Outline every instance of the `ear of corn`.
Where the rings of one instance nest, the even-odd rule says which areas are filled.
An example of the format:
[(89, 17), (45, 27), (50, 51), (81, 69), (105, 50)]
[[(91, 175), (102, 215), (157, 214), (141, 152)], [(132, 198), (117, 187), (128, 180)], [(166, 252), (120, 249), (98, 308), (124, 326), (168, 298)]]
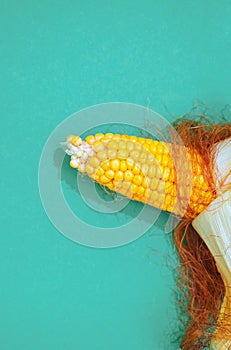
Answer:
[[(185, 174), (182, 174), (184, 186), (178, 186), (178, 182), (172, 145), (167, 143), (140, 137), (107, 133), (109, 134), (98, 134), (88, 136), (84, 142), (80, 137), (71, 135), (67, 139), (67, 152), (71, 157), (70, 165), (82, 172), (87, 173), (89, 177), (111, 190), (118, 192), (130, 198), (182, 216), (182, 206), (188, 206), (195, 216), (204, 210), (207, 205), (211, 202), (213, 195), (208, 186), (202, 174), (202, 164), (201, 166), (199, 155), (186, 152), (189, 166), (183, 164), (181, 168)], [(180, 158), (180, 153), (184, 151), (179, 146), (176, 152)]]

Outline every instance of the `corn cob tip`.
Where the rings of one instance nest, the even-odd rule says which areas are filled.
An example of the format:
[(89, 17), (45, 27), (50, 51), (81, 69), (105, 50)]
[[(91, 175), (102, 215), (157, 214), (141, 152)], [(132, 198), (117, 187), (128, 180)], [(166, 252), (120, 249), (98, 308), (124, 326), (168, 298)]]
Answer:
[(85, 168), (86, 162), (89, 156), (93, 153), (93, 149), (91, 145), (90, 145), (85, 141), (82, 140), (81, 137), (73, 135), (69, 135), (65, 143), (67, 147), (66, 152), (67, 154), (71, 156), (70, 165), (72, 168), (76, 168), (80, 171), (85, 171)]

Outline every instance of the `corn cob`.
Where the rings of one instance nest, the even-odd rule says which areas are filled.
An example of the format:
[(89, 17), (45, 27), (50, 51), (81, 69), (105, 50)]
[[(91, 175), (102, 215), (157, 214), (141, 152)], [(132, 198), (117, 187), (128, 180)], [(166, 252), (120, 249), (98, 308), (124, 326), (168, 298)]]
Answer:
[[(202, 174), (202, 162), (199, 155), (188, 150), (186, 151), (187, 157), (187, 162), (181, 165), (181, 173), (185, 173), (184, 186), (177, 186), (177, 177), (174, 157), (177, 153), (179, 159), (185, 150), (179, 145), (177, 149), (173, 150), (173, 146), (169, 143), (140, 137), (108, 133), (104, 134), (89, 135), (84, 142), (79, 136), (70, 135), (67, 139), (67, 148), (66, 152), (71, 156), (70, 166), (77, 169), (81, 172), (89, 174), (87, 175), (100, 184), (112, 190), (120, 193), (130, 198), (169, 212), (173, 212), (177, 215), (185, 215), (184, 208), (188, 205), (190, 216), (195, 217), (207, 207), (212, 200), (214, 196)], [(192, 174), (191, 178), (188, 174)]]

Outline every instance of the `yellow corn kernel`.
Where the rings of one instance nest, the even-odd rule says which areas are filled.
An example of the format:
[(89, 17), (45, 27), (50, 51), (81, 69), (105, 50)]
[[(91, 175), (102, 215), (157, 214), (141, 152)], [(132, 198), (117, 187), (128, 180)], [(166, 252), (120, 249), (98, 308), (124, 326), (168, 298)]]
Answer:
[(127, 182), (120, 182), (121, 193), (123, 193), (125, 195), (130, 197), (131, 195), (130, 184)]
[(87, 164), (85, 169), (88, 175), (89, 175), (93, 174), (95, 170), (91, 165)]
[(160, 180), (157, 178), (153, 178), (150, 183), (150, 189), (152, 190), (156, 190), (158, 186)]
[(99, 177), (101, 183), (104, 184), (110, 182), (110, 180), (107, 176), (103, 175), (101, 177), (100, 175), (100, 179)]
[(118, 158), (126, 159), (128, 156), (128, 151), (125, 149), (119, 149), (117, 153)]
[(126, 159), (127, 170), (128, 168), (129, 170), (133, 168), (134, 164), (134, 161), (130, 158)]
[(162, 154), (160, 153), (156, 153), (155, 158), (156, 162), (160, 164), (162, 163)]
[(89, 161), (90, 165), (94, 167), (95, 168), (99, 166), (100, 164), (100, 162), (96, 156), (92, 157), (91, 157)]
[(167, 167), (170, 162), (170, 158), (169, 155), (165, 154), (164, 154), (162, 158), (161, 164), (163, 167)]
[(150, 151), (150, 145), (147, 143), (143, 144), (143, 146), (144, 150), (149, 151)]
[(121, 160), (120, 163), (120, 169), (123, 173), (124, 172), (127, 170), (127, 165), (126, 160)]
[(92, 144), (95, 142), (95, 137), (91, 135), (90, 135), (86, 137), (86, 142), (91, 145)]
[(108, 149), (112, 149), (117, 150), (118, 146), (118, 142), (117, 142), (114, 140), (110, 140), (107, 144)]
[(93, 180), (98, 181), (99, 181), (100, 177), (98, 175), (94, 174), (92, 174), (91, 177)]
[(197, 212), (199, 212), (199, 213), (203, 211), (204, 209), (204, 205), (202, 204), (198, 204), (197, 208)]
[(103, 139), (106, 140), (113, 138), (113, 134), (112, 133), (108, 133), (104, 135)]
[(139, 150), (135, 150), (131, 152), (130, 153), (131, 158), (135, 161), (138, 161), (139, 160), (140, 152), (137, 151)]
[(147, 140), (141, 137), (140, 138), (139, 137), (137, 141), (141, 144), (144, 144), (146, 141)]
[(93, 146), (94, 146), (94, 151), (97, 152), (105, 150), (105, 148), (104, 143), (100, 142), (101, 141), (96, 141)]
[(127, 196), (130, 196), (129, 190), (130, 188), (130, 184), (129, 184), (125, 182), (117, 181), (113, 181), (114, 188), (112, 189), (115, 191)]
[(134, 175), (136, 175), (140, 174), (141, 170), (140, 164), (136, 163), (135, 163), (132, 170)]
[(108, 181), (107, 186), (110, 190), (114, 190), (114, 186), (113, 182), (109, 182)]
[(156, 166), (150, 166), (148, 171), (148, 175), (151, 179), (152, 178), (155, 176), (156, 176), (156, 172), (157, 168)]
[[(159, 204), (159, 208), (162, 209), (163, 209), (163, 205), (164, 207), (166, 197), (165, 194), (161, 193), (163, 194), (158, 194), (158, 198), (157, 201)], [(170, 208), (167, 209), (170, 211)]]
[(114, 159), (110, 161), (110, 166), (113, 171), (118, 171), (120, 168), (120, 161), (118, 159)]
[(147, 160), (147, 164), (151, 165), (155, 165), (156, 163), (156, 161), (154, 155), (150, 153), (148, 153)]
[(149, 168), (148, 164), (141, 164), (141, 170), (142, 174), (147, 175), (149, 170)]
[(125, 150), (127, 147), (127, 143), (124, 141), (120, 141), (119, 144), (119, 149), (121, 150)]
[(108, 155), (107, 157), (107, 152), (105, 150), (101, 150), (103, 151), (99, 151), (97, 154), (97, 157), (102, 161), (107, 159)]
[(157, 153), (157, 143), (155, 142), (153, 142), (150, 146), (149, 148), (153, 155), (156, 155)]
[(145, 163), (147, 159), (147, 154), (144, 152), (143, 151), (140, 155), (139, 161), (142, 163)]
[(135, 194), (137, 192), (138, 188), (138, 186), (136, 184), (132, 183), (131, 186), (131, 190), (132, 194)]
[(72, 138), (71, 143), (75, 146), (79, 146), (82, 140), (81, 139), (79, 136), (76, 136)]
[(117, 151), (114, 149), (109, 149), (108, 152), (108, 156), (111, 160), (112, 159), (117, 157)]
[(140, 196), (144, 194), (145, 190), (146, 189), (142, 186), (138, 186), (138, 188), (136, 194), (138, 196)]
[(138, 150), (136, 151), (141, 152), (143, 147), (142, 145), (137, 142), (136, 144), (135, 142), (135, 150)]
[(147, 177), (144, 177), (142, 182), (142, 186), (146, 188), (146, 187), (150, 186), (151, 179)]
[(70, 163), (69, 163), (72, 168), (76, 168), (79, 166), (77, 166), (75, 161), (71, 160)]
[(126, 172), (125, 170), (124, 176), (124, 180), (127, 181), (131, 182), (132, 181), (134, 176), (132, 171), (128, 170)]
[(126, 147), (128, 151), (132, 151), (134, 148), (134, 142), (130, 141), (127, 141), (126, 143)]
[(102, 164), (101, 166), (105, 171), (110, 169), (110, 161), (109, 160), (105, 160)]
[(122, 181), (123, 179), (123, 172), (122, 171), (119, 171), (115, 172), (114, 180), (115, 179), (117, 181)]
[(105, 173), (106, 177), (110, 179), (113, 179), (115, 174), (115, 172), (114, 171), (110, 169), (111, 170), (107, 170)]
[(163, 177), (164, 181), (168, 181), (170, 174), (170, 169), (167, 167), (165, 167), (162, 174), (162, 179)]
[(171, 189), (171, 192), (170, 193), (173, 199), (176, 199), (177, 193), (177, 191), (176, 186), (173, 185)]
[(104, 169), (103, 168), (99, 166), (100, 167), (97, 167), (95, 174), (96, 172), (96, 175), (100, 176), (104, 175)]
[(165, 181), (165, 190), (166, 194), (170, 194), (172, 190), (173, 186), (174, 187), (172, 183), (168, 181)]
[(139, 186), (140, 185), (141, 185), (143, 180), (143, 176), (139, 175), (135, 175), (133, 179), (133, 183)]
[(169, 193), (167, 196), (166, 194), (165, 203), (166, 208), (171, 207), (169, 206), (173, 205), (173, 202), (172, 197)]
[(155, 176), (158, 178), (162, 178), (163, 172), (162, 168), (159, 164), (159, 166), (157, 165), (155, 169), (156, 171)]
[(152, 191), (151, 196), (150, 197), (152, 198), (150, 198), (152, 202), (157, 202), (158, 204), (159, 200), (159, 193), (155, 191)]
[(145, 200), (149, 202), (151, 198), (152, 190), (151, 192), (150, 188), (147, 188), (144, 193), (144, 198), (147, 199)]
[(97, 141), (98, 141), (102, 139), (104, 135), (105, 134), (99, 133), (95, 135), (96, 142)]
[(174, 170), (173, 167), (170, 171), (169, 179), (167, 179), (171, 182), (175, 182), (175, 179), (176, 175)]
[(160, 180), (158, 185), (157, 190), (159, 193), (165, 193), (165, 182), (161, 180)]
[(121, 137), (121, 135), (119, 134), (113, 134), (113, 139), (118, 139), (118, 141)]

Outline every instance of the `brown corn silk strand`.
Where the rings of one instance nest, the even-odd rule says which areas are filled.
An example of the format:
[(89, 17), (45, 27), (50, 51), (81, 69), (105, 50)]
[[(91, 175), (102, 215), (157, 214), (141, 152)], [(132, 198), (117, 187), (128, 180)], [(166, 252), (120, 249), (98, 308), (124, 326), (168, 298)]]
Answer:
[[(183, 219), (174, 231), (174, 242), (177, 248), (180, 260), (180, 269), (177, 282), (182, 298), (180, 304), (181, 310), (185, 312), (189, 315), (189, 321), (186, 321), (185, 328), (185, 334), (180, 347), (185, 350), (200, 349), (210, 345), (215, 328), (224, 338), (230, 336), (231, 318), (230, 313), (224, 316), (222, 322), (217, 323), (225, 293), (225, 286), (221, 276), (217, 269), (215, 261), (212, 255), (206, 245), (193, 227), (191, 223), (198, 214), (196, 210), (189, 206), (186, 211)], [(215, 165), (215, 159), (211, 158), (211, 151), (215, 144), (221, 141), (231, 137), (231, 123), (227, 122), (216, 124), (211, 124), (205, 117), (201, 116), (197, 119), (193, 120), (185, 117), (177, 121), (173, 125), (187, 148), (197, 151), (203, 162), (203, 175), (214, 198), (217, 196), (216, 189), (213, 178), (213, 174)]]

